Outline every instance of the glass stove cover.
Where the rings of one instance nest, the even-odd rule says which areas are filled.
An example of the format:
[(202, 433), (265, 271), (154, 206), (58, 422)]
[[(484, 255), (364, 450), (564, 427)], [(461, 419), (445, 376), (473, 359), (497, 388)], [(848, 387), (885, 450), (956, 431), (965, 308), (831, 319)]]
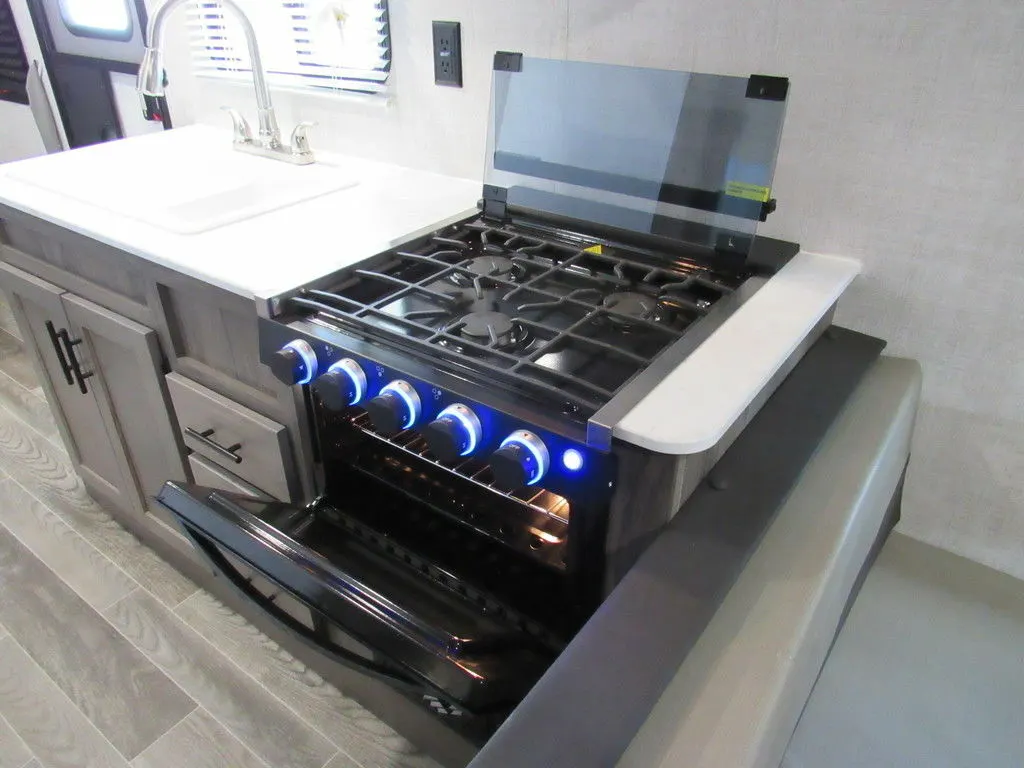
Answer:
[(508, 205), (680, 240), (703, 247), (747, 254), (769, 198), (785, 110), (788, 81), (781, 78), (750, 78), (522, 57), (519, 71), (494, 70), (485, 183), (508, 189)]

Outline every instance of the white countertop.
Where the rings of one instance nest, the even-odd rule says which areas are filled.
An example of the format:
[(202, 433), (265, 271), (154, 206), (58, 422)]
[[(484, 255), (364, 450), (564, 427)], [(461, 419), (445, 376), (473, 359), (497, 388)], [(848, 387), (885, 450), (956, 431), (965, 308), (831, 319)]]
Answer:
[[(71, 173), (116, 165), (123, 158), (137, 158), (140, 148), (161, 153), (164, 168), (169, 154), (193, 159), (198, 144), (230, 141), (229, 133), (200, 125), (0, 167), (0, 203), (241, 295), (266, 300), (368, 258), (416, 236), (474, 214), (481, 183), (347, 156), (327, 155), (323, 158), (358, 182), (347, 188), (197, 234), (178, 234), (17, 178), (31, 176), (29, 163), (47, 163), (59, 179), (62, 165)], [(861, 265), (855, 260), (802, 252), (767, 283), (612, 429), (615, 438), (662, 453), (680, 455), (700, 452), (715, 445), (859, 273)], [(80, 160), (96, 158), (96, 165)]]
[[(445, 176), (347, 156), (323, 155), (325, 159), (359, 181), (357, 185), (198, 234), (178, 234), (18, 179), (32, 163), (63, 164), (79, 173), (90, 166), (78, 161), (92, 155), (102, 164), (113, 163), (146, 145), (164, 157), (178, 152), (186, 159), (198, 142), (230, 142), (230, 132), (202, 126), (194, 126), (0, 166), (0, 202), (107, 244), (246, 297), (268, 299), (374, 255), (422, 233), (473, 214), (482, 189), (481, 182)], [(253, 163), (277, 163), (263, 158), (252, 158)]]

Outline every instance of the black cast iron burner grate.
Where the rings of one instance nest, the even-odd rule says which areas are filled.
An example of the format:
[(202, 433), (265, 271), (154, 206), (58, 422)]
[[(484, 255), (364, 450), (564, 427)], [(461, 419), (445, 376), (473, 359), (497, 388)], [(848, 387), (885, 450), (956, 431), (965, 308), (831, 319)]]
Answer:
[(492, 374), (503, 382), (567, 400), (575, 414), (590, 416), (710, 310), (717, 300), (733, 292), (746, 276), (723, 274), (681, 260), (647, 263), (643, 254), (616, 247), (601, 250), (528, 235), (509, 227), (496, 227), (477, 221), (442, 230), (410, 250), (395, 250), (379, 269), (354, 269), (334, 291), (308, 289), (290, 300), (292, 305), (315, 311), (317, 318), (364, 335), (379, 336), (435, 358)]

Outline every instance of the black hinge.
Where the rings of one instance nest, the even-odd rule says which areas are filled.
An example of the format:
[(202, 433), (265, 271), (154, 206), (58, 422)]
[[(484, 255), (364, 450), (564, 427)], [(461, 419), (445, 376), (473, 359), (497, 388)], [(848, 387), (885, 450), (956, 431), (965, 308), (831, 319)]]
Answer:
[(507, 213), (507, 189), (502, 187), (484, 184), (483, 187), (483, 215), (488, 218), (500, 220), (505, 220)]
[(761, 75), (751, 75), (748, 80), (745, 96), (749, 98), (777, 101), (785, 101), (788, 95), (789, 79), (784, 77)]
[(522, 66), (523, 54), (516, 52), (497, 51), (494, 55), (493, 71), (522, 72)]

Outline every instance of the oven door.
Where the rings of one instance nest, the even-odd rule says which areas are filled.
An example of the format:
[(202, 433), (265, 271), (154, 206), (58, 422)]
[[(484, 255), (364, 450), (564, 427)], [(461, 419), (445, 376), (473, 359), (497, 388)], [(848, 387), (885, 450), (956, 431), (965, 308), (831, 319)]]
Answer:
[(448, 589), (424, 577), (417, 569), (364, 544), (356, 534), (331, 523), (331, 508), (314, 505), (305, 508), (274, 502), (264, 502), (207, 488), (168, 482), (156, 500), (174, 515), (181, 528), (217, 573), (289, 631), (336, 662), (381, 679), (412, 694), (435, 699), (471, 714), (487, 714), (516, 705), (551, 662), (551, 655), (517, 627), (490, 617), (456, 590)]

